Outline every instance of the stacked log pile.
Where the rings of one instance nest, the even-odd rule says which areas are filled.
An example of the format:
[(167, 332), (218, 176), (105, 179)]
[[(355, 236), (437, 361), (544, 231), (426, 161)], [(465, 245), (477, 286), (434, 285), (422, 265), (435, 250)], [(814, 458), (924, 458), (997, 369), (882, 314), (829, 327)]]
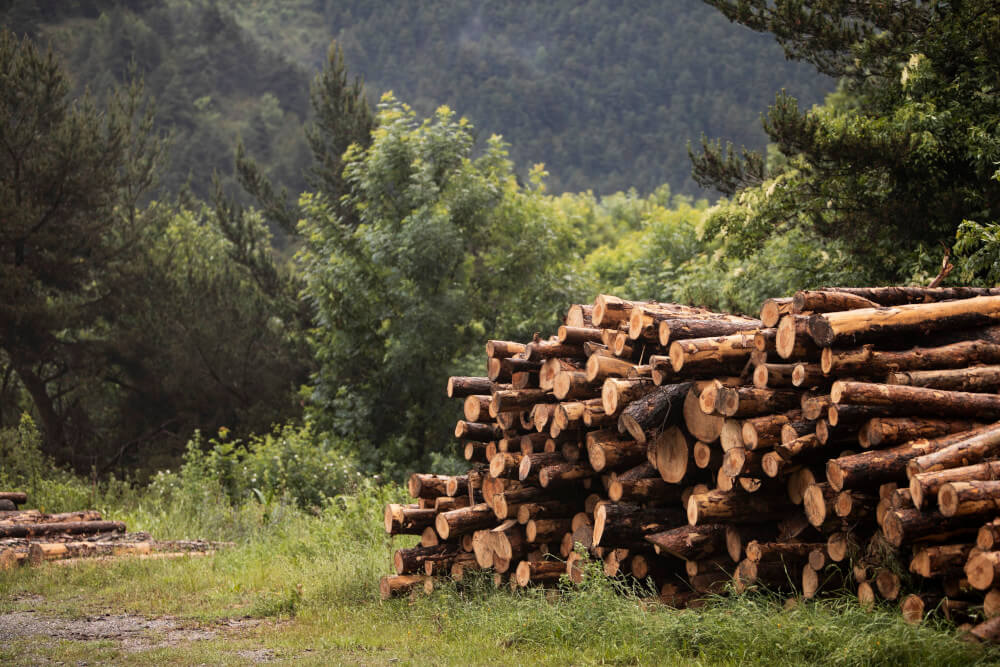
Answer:
[(153, 540), (147, 533), (127, 533), (125, 523), (118, 521), (107, 521), (95, 509), (54, 514), (48, 514), (35, 509), (20, 509), (28, 500), (24, 492), (0, 492), (0, 529), (0, 571), (8, 570), (18, 565), (36, 565), (50, 561), (74, 562), (83, 559), (129, 556), (159, 558), (183, 554), (206, 554), (214, 552), (222, 544), (197, 541), (166, 542)]
[(1000, 288), (824, 288), (764, 302), (759, 318), (739, 317), (676, 304), (629, 301), (601, 294), (592, 305), (573, 305), (555, 337), (527, 342), (489, 341), (486, 345), (488, 378), (451, 377), (446, 394), (463, 402), (464, 417), (454, 429), (472, 469), (460, 477), (414, 474), (408, 485), (414, 504), (386, 506), (384, 520), (387, 533), (420, 535), (420, 545), (395, 551), (395, 575), (381, 579), (384, 597), (417, 588), (432, 589), (437, 576), (460, 580), (468, 570), (491, 569), (496, 582), (516, 586), (549, 585), (565, 574), (581, 577), (580, 552), (603, 560), (605, 574), (654, 580), (664, 601), (681, 607), (708, 593), (762, 587), (808, 598), (851, 589), (866, 606), (878, 599), (898, 601), (906, 619), (916, 622), (933, 613), (970, 625), (972, 636), (992, 641), (1000, 637), (1000, 319)]

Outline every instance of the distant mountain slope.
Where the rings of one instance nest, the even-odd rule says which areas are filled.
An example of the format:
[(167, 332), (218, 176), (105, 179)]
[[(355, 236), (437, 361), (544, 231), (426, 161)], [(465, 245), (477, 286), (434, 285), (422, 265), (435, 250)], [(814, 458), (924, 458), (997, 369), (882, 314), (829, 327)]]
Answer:
[(160, 124), (174, 134), (171, 166), (162, 175), (163, 192), (175, 192), (187, 181), (199, 197), (208, 194), (212, 169), (219, 170), (230, 185), (234, 145), (239, 137), (277, 181), (296, 193), (305, 187), (301, 172), (310, 159), (301, 127), (308, 115), (308, 83), (323, 62), (331, 37), (342, 43), (349, 69), (365, 77), (373, 102), (389, 88), (424, 115), (444, 103), (471, 119), (481, 136), (503, 134), (521, 174), (537, 161), (547, 164), (551, 191), (593, 190), (601, 194), (634, 187), (645, 193), (666, 182), (677, 192), (697, 193), (684, 145), (705, 135), (728, 137), (759, 149), (765, 143), (759, 116), (778, 90), (785, 87), (807, 105), (820, 100), (834, 84), (807, 66), (788, 62), (772, 39), (731, 24), (711, 8), (695, 0), (625, 0), (618, 2), (551, 0), (440, 0), (428, 3), (375, 0), (163, 0), (68, 0), (58, 3), (40, 1), (0, 4), (3, 24), (54, 44), (78, 85), (99, 92), (122, 78), (133, 58), (158, 104)]
[(819, 101), (834, 85), (810, 66), (788, 62), (773, 39), (730, 23), (712, 8), (694, 0), (626, 0), (619, 2), (551, 0), (446, 0), (430, 3), (365, 0), (262, 0), (252, 3), (227, 0), (242, 25), (267, 43), (314, 67), (321, 63), (330, 35), (341, 41), (350, 68), (364, 76), (374, 95), (389, 88), (424, 114), (445, 103), (471, 119), (481, 133), (501, 133), (512, 145), (512, 155), (521, 170), (538, 161), (547, 165), (553, 190), (609, 192), (634, 187), (646, 192), (667, 181), (677, 191), (696, 192), (685, 147), (687, 141), (697, 142), (702, 134), (727, 137), (760, 148), (765, 140), (759, 117), (782, 87), (808, 105)]

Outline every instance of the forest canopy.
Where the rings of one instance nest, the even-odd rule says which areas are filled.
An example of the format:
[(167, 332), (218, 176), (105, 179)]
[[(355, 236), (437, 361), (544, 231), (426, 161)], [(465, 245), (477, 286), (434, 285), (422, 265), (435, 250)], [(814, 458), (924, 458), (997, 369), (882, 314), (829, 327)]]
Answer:
[[(300, 457), (313, 442), (318, 466), (335, 460), (396, 477), (419, 466), (447, 467), (457, 409), (440, 399), (449, 374), (483, 374), (482, 343), (488, 337), (528, 338), (553, 332), (568, 304), (590, 301), (599, 291), (754, 314), (762, 299), (803, 286), (930, 281), (947, 252), (958, 266), (948, 280), (986, 284), (1000, 278), (1000, 108), (996, 54), (1000, 25), (989, 3), (713, 2), (665, 19), (658, 3), (631, 7), (617, 23), (601, 2), (559, 12), (559, 3), (541, 8), (530, 59), (496, 27), (518, 30), (524, 15), (498, 3), (473, 13), (475, 28), (457, 52), (424, 22), (461, 35), (472, 10), (461, 3), (420, 10), (413, 4), (378, 17), (364, 4), (310, 3), (281, 14), (268, 2), (222, 9), (200, 3), (94, 2), (35, 3), (9, 8), (0, 40), (0, 180), (0, 313), (0, 427), (11, 427), (28, 411), (43, 429), (42, 449), (60, 463), (98, 474), (145, 475), (205, 446), (238, 453), (241, 441)], [(738, 67), (722, 77), (669, 48), (665, 36), (631, 26), (637, 16), (686, 29), (713, 43), (719, 63), (768, 62), (746, 28), (773, 35), (788, 55), (815, 70), (807, 85), (786, 93), (780, 67), (750, 83), (775, 100), (764, 121), (769, 146), (746, 140), (754, 97), (733, 104)], [(292, 16), (348, 22), (314, 76), (268, 47), (286, 39)], [(656, 82), (688, 76), (713, 86), (705, 99), (688, 95), (648, 113)], [(359, 74), (374, 62), (396, 73), (432, 72), (409, 101), (403, 84), (392, 94)], [(691, 138), (683, 124), (704, 115), (706, 138), (681, 161), (660, 143)], [(710, 203), (673, 172), (681, 162), (693, 179), (723, 196)], [(577, 90), (555, 84), (568, 68), (588, 81)], [(389, 50), (386, 25), (403, 26), (398, 42), (412, 51)], [(296, 56), (311, 53), (315, 28), (303, 28)], [(501, 109), (513, 99), (521, 109), (508, 127)], [(732, 124), (714, 124), (712, 109), (733, 111)], [(836, 91), (814, 106), (830, 76), (839, 81)], [(494, 88), (481, 96), (470, 82), (482, 79)], [(430, 55), (438, 70), (407, 53)]]

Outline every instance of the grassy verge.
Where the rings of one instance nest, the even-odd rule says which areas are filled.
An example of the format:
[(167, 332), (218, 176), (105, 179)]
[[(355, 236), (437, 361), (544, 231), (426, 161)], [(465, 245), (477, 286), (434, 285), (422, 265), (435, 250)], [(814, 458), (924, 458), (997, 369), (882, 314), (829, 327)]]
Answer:
[[(700, 610), (676, 611), (648, 603), (609, 580), (594, 576), (583, 586), (554, 593), (496, 591), (486, 579), (461, 588), (446, 585), (429, 597), (382, 602), (377, 599), (377, 577), (388, 571), (393, 544), (380, 532), (380, 505), (397, 490), (382, 488), (335, 500), (318, 516), (284, 505), (230, 507), (229, 532), (239, 534), (239, 546), (211, 557), (166, 561), (123, 561), (66, 566), (52, 565), (0, 575), (0, 613), (31, 609), (39, 614), (75, 618), (127, 613), (149, 617), (170, 616), (215, 633), (211, 638), (133, 650), (111, 639), (83, 641), (20, 639), (0, 646), (0, 662), (33, 662), (40, 659), (189, 664), (250, 662), (261, 657), (319, 663), (497, 664), (501, 662), (552, 664), (608, 663), (621, 664), (679, 663), (724, 664), (764, 663), (885, 664), (964, 664), (1000, 661), (1000, 652), (961, 642), (952, 629), (932, 623), (917, 627), (905, 626), (895, 608), (866, 613), (847, 597), (784, 608), (778, 599), (763, 595), (722, 598)], [(167, 512), (153, 517), (149, 510), (135, 507), (125, 514), (135, 528), (167, 527)], [(248, 618), (260, 621), (230, 629), (227, 620)]]

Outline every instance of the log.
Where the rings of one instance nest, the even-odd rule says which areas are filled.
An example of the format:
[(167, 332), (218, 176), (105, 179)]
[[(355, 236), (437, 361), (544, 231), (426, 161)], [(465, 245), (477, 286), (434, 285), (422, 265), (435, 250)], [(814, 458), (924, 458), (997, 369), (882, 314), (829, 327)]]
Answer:
[(858, 552), (859, 547), (853, 534), (841, 531), (831, 534), (827, 541), (827, 553), (831, 561), (836, 562), (842, 562)]
[(832, 404), (830, 400), (829, 394), (820, 395), (812, 394), (803, 394), (800, 403), (802, 418), (806, 420), (814, 421), (827, 416), (829, 408)]
[(614, 296), (600, 294), (595, 299), (591, 316), (594, 326), (606, 328), (618, 328), (624, 323), (628, 322), (633, 307), (641, 302), (627, 301)]
[(954, 287), (916, 287), (892, 286), (890, 287), (825, 287), (820, 290), (840, 292), (853, 295), (867, 299), (881, 306), (897, 306), (906, 304), (929, 303), (960, 299), (967, 299), (975, 297), (1000, 295), (1000, 288)]
[(560, 452), (539, 452), (525, 455), (521, 457), (518, 466), (518, 479), (523, 482), (533, 475), (536, 475), (540, 469), (546, 466), (565, 462), (564, 455)]
[(609, 377), (628, 378), (635, 367), (634, 363), (612, 356), (592, 355), (588, 360), (586, 364), (585, 371), (586, 379), (590, 382), (602, 382)]
[(1000, 388), (1000, 365), (938, 370), (889, 372), (886, 383), (956, 391), (975, 392), (979, 393), (994, 392)]
[(673, 341), (701, 338), (714, 338), (742, 333), (752, 335), (764, 325), (758, 320), (737, 318), (731, 319), (678, 318), (659, 321), (658, 328), (658, 340), (661, 347), (668, 348)]
[(858, 382), (838, 381), (831, 388), (831, 399), (834, 403), (863, 405), (890, 406), (906, 409), (914, 414), (925, 414), (954, 417), (966, 417), (993, 420), (1000, 418), (1000, 396), (992, 394), (947, 391), (917, 387)]
[(970, 584), (978, 590), (987, 590), (1000, 584), (1000, 551), (989, 551), (979, 553), (971, 556), (965, 566), (965, 573)]
[(528, 542), (533, 543), (551, 542), (560, 539), (566, 533), (571, 531), (571, 518), (555, 518), (541, 519), (530, 519), (525, 525), (525, 535)]
[(957, 440), (947, 446), (913, 459), (907, 464), (907, 472), (910, 477), (916, 474), (964, 466), (984, 461), (989, 457), (995, 456), (1000, 449), (1000, 425), (993, 425), (972, 431), (965, 432), (965, 437), (951, 436)]
[(1000, 519), (994, 519), (980, 528), (977, 534), (976, 544), (981, 550), (991, 551), (1000, 545)]
[(883, 304), (878, 303), (866, 298), (846, 292), (829, 290), (801, 290), (796, 292), (792, 299), (791, 312), (798, 314), (805, 312), (822, 313), (835, 312), (865, 308), (875, 308)]
[(1000, 507), (1000, 480), (973, 480), (962, 482), (951, 482), (943, 484), (938, 491), (938, 505), (940, 513), (947, 517), (977, 516), (990, 517), (996, 516)]
[(810, 524), (818, 528), (824, 525), (827, 519), (834, 515), (834, 507), (838, 493), (827, 483), (814, 484), (807, 488), (803, 496), (803, 505), (806, 516)]
[(751, 523), (782, 518), (790, 510), (786, 499), (763, 493), (748, 494), (741, 491), (711, 491), (706, 494), (691, 495), (687, 505), (687, 516), (689, 524), (693, 526), (707, 522)]
[(618, 439), (610, 440), (602, 438), (591, 438), (589, 433), (587, 441), (587, 453), (590, 464), (594, 471), (598, 472), (608, 469), (631, 467), (643, 461), (646, 457), (647, 446), (634, 440), (626, 439)]
[(54, 523), (98, 521), (102, 520), (102, 514), (95, 510), (88, 510), (51, 514), (44, 514), (37, 510), (0, 511), (0, 526), (18, 524)]
[(802, 567), (801, 590), (804, 599), (814, 599), (821, 590), (834, 591), (843, 590), (845, 586), (844, 574), (841, 570), (834, 568), (827, 570), (817, 570), (808, 563)]
[(628, 404), (619, 417), (619, 431), (627, 431), (638, 443), (645, 443), (655, 434), (667, 427), (680, 423), (683, 418), (683, 401), (693, 386), (690, 382), (662, 385)]
[(775, 350), (781, 359), (815, 359), (819, 357), (820, 351), (809, 337), (809, 317), (798, 315), (790, 314), (781, 318), (778, 325), (775, 341)]
[(808, 561), (810, 553), (817, 549), (822, 549), (825, 545), (820, 543), (798, 542), (764, 542), (757, 540), (752, 540), (746, 546), (746, 559), (752, 562), (773, 561), (783, 562), (787, 565), (798, 564)]
[(408, 489), (409, 493), (412, 498), (420, 498), (433, 500), (434, 498), (447, 495), (447, 486), (450, 476), (418, 473), (413, 473), (408, 480)]
[(586, 342), (601, 342), (603, 330), (599, 328), (576, 326), (571, 326), (567, 324), (559, 327), (557, 333), (557, 339), (559, 343), (566, 345), (582, 345)]
[(762, 389), (754, 387), (740, 387), (738, 388), (724, 388), (720, 390), (716, 403), (716, 410), (724, 416), (736, 418), (744, 418), (788, 411), (799, 406), (800, 401), (799, 392), (768, 389)]
[(658, 477), (626, 481), (618, 479), (611, 482), (608, 488), (608, 498), (615, 502), (623, 501), (630, 502), (657, 503), (674, 502), (679, 501), (681, 494), (681, 489), (678, 485), (669, 483)]
[(525, 359), (529, 361), (540, 362), (550, 358), (574, 359), (585, 360), (586, 358), (582, 345), (561, 344), (557, 341), (548, 341), (538, 340), (527, 344), (523, 354)]
[(925, 499), (936, 500), (940, 488), (945, 484), (953, 482), (965, 482), (975, 480), (995, 480), (1000, 479), (1000, 461), (988, 461), (983, 463), (923, 473), (914, 474), (910, 479), (909, 490), (915, 507), (920, 508), (924, 505)]
[(1000, 642), (1000, 616), (996, 616), (975, 626), (969, 631), (969, 635), (974, 639), (978, 641), (991, 643), (995, 644)]
[(126, 527), (124, 523), (119, 521), (73, 521), (51, 523), (0, 525), (0, 538), (21, 538), (59, 534), (92, 534), (108, 532), (126, 532)]
[(492, 383), (490, 378), (454, 376), (449, 378), (447, 385), (447, 396), (450, 398), (463, 398), (472, 395), (486, 395), (490, 393), (492, 388)]
[(876, 350), (872, 344), (853, 349), (841, 349), (825, 348), (821, 354), (820, 365), (825, 374), (841, 377), (883, 377), (890, 373), (921, 370), (966, 368), (974, 364), (1000, 364), (1000, 345), (979, 340), (971, 340), (933, 347), (916, 347), (900, 351)]
[(489, 409), (491, 396), (487, 395), (470, 395), (465, 398), (463, 405), (464, 414), (466, 421), (473, 422), (484, 422), (490, 415)]
[(547, 519), (571, 517), (574, 513), (576, 508), (573, 504), (557, 500), (546, 500), (534, 502), (526, 502), (518, 506), (516, 515), (518, 523), (525, 526), (531, 519)]
[(949, 329), (965, 329), (993, 324), (1000, 319), (1000, 296), (983, 296), (953, 301), (914, 304), (891, 307), (860, 309), (842, 312), (813, 315), (809, 320), (809, 331), (818, 346), (829, 347), (836, 343), (851, 342), (859, 339), (890, 335), (924, 334)]
[(493, 511), (486, 503), (482, 503), (438, 514), (435, 520), (435, 527), (441, 539), (446, 540), (479, 530), (493, 524), (496, 519)]
[(570, 483), (591, 478), (597, 473), (588, 463), (583, 462), (571, 463), (570, 462), (542, 467), (539, 472), (539, 482), (543, 488)]
[(783, 426), (790, 423), (802, 421), (802, 413), (796, 409), (783, 414), (765, 415), (744, 420), (742, 424), (742, 436), (745, 448), (752, 450), (770, 448), (781, 441), (781, 431)]
[(380, 578), (379, 589), (382, 600), (387, 600), (393, 597), (405, 594), (419, 589), (422, 590), (425, 583), (429, 578), (424, 575), (386, 575)]
[(607, 378), (602, 385), (601, 394), (603, 411), (607, 415), (617, 415), (624, 409), (626, 405), (658, 389), (649, 378), (627, 379)]
[(519, 412), (526, 409), (530, 409), (534, 404), (542, 402), (554, 402), (556, 399), (554, 395), (542, 389), (516, 389), (496, 391), (492, 394), (489, 405), (489, 415), (496, 418), (498, 414), (508, 412)]
[(873, 450), (829, 460), (826, 465), (826, 478), (834, 489), (839, 490), (846, 488), (874, 488), (883, 483), (902, 481), (906, 476), (908, 463), (925, 455), (945, 449), (968, 438), (985, 429), (976, 429), (965, 433), (953, 434), (929, 440), (924, 439), (912, 441), (895, 447), (883, 450)]
[(781, 317), (792, 312), (793, 302), (793, 297), (786, 297), (782, 298), (769, 298), (764, 301), (761, 308), (760, 318), (764, 327), (773, 328), (779, 323)]
[(436, 546), (426, 547), (420, 546), (407, 549), (399, 549), (394, 553), (393, 562), (397, 575), (420, 573), (424, 571), (424, 563), (429, 557), (444, 556), (452, 556), (458, 553), (459, 547), (452, 544), (440, 544)]
[(694, 526), (681, 526), (660, 532), (646, 535), (645, 539), (654, 545), (657, 552), (661, 554), (665, 553), (686, 560), (701, 560), (713, 557), (725, 553), (726, 543), (726, 525), (717, 523)]
[(466, 440), (471, 440), (479, 442), (486, 442), (498, 440), (502, 435), (502, 430), (494, 423), (468, 422), (470, 421), (461, 420), (456, 423), (456, 427), (454, 433), (456, 438)]
[(764, 453), (760, 451), (751, 451), (744, 448), (735, 448), (725, 452), (721, 469), (724, 474), (733, 477), (759, 477), (765, 474), (762, 468), (762, 460)]
[(961, 574), (962, 568), (968, 559), (972, 544), (950, 544), (924, 547), (915, 554), (910, 563), (910, 571), (924, 578), (939, 577)]
[(556, 582), (567, 572), (565, 563), (558, 561), (543, 561), (521, 561), (516, 568), (514, 579), (521, 588), (534, 584), (540, 584)]
[(981, 425), (973, 421), (954, 419), (948, 420), (917, 417), (898, 417), (894, 418), (874, 418), (864, 423), (859, 434), (862, 446), (866, 448), (890, 445), (923, 438), (935, 438), (950, 434), (971, 430)]
[(883, 520), (882, 531), (887, 541), (893, 546), (897, 547), (914, 542), (933, 542), (942, 543), (952, 541), (959, 536), (969, 535), (975, 532), (980, 524), (967, 517), (946, 517), (938, 512), (925, 512), (915, 509), (888, 510)]
[(697, 441), (692, 447), (692, 459), (696, 467), (700, 469), (718, 469), (722, 464), (724, 455), (723, 451), (703, 442)]
[(655, 453), (655, 465), (663, 480), (670, 483), (679, 483), (685, 478), (691, 461), (691, 443), (683, 431), (677, 427), (670, 427), (658, 435), (650, 445)]
[(149, 555), (152, 550), (152, 543), (147, 541), (128, 543), (98, 542), (85, 542), (33, 543), (29, 545), (25, 562), (35, 565), (52, 560), (88, 558), (112, 556), (140, 555)]
[(0, 500), (7, 500), (17, 505), (21, 505), (27, 503), (27, 494), (24, 492), (0, 492)]
[(697, 440), (710, 444), (719, 438), (725, 420), (723, 416), (708, 415), (703, 412), (699, 404), (699, 396), (693, 388), (685, 397), (683, 412), (685, 427)]
[(556, 358), (551, 358), (544, 361), (539, 371), (539, 379), (538, 384), (540, 389), (547, 391), (551, 391), (554, 386), (555, 380), (559, 373), (566, 371), (579, 371), (583, 369), (583, 365), (579, 361), (575, 360)]
[(679, 374), (684, 368), (691, 372), (708, 368), (715, 372), (721, 369), (731, 370), (745, 364), (753, 348), (753, 336), (745, 332), (726, 336), (682, 340), (671, 343), (668, 352), (673, 370)]
[(494, 340), (488, 340), (485, 345), (486, 357), (499, 359), (511, 357), (521, 354), (525, 351), (527, 345), (515, 342)]
[(562, 371), (556, 376), (552, 391), (556, 398), (561, 401), (587, 399), (598, 397), (601, 387), (588, 381), (586, 373), (579, 371)]
[(566, 325), (572, 327), (586, 327), (590, 328), (594, 326), (592, 318), (593, 304), (573, 304), (568, 310), (565, 320)]
[(619, 543), (623, 540), (642, 540), (645, 535), (662, 532), (683, 523), (683, 511), (664, 508), (643, 508), (635, 504), (601, 501), (595, 509), (594, 514), (593, 545), (598, 546), (606, 538), (610, 538), (611, 542)]

